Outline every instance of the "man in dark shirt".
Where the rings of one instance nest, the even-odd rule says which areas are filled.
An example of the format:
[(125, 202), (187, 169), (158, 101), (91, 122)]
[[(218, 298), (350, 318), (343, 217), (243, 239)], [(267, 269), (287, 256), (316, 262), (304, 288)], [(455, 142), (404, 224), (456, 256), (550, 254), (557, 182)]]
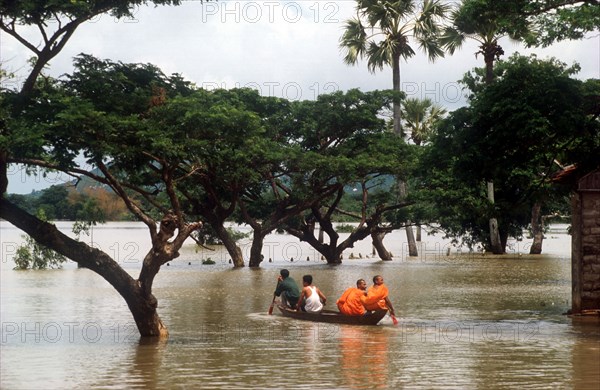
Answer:
[(289, 271), (286, 269), (282, 269), (278, 278), (278, 284), (276, 289), (274, 293), (275, 296), (279, 296), (281, 299), (281, 304), (288, 307), (295, 308), (297, 305), (300, 294), (300, 291), (294, 279), (289, 276)]

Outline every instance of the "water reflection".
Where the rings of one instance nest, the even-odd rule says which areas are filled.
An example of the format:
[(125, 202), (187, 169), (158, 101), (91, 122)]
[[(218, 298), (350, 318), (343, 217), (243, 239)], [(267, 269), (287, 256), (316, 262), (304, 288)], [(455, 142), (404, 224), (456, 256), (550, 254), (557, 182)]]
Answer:
[(168, 346), (167, 340), (153, 340), (141, 339), (138, 345), (134, 347), (134, 357), (128, 373), (128, 386), (151, 389), (159, 388), (159, 382), (161, 367), (161, 360), (164, 356), (167, 350)]
[(361, 327), (353, 326), (341, 326), (339, 343), (340, 349), (340, 369), (344, 378), (344, 383), (351, 388), (359, 389), (376, 388), (380, 389), (389, 388), (389, 379), (390, 375), (388, 350), (390, 341), (389, 338), (390, 333), (380, 329), (369, 332), (365, 332)]

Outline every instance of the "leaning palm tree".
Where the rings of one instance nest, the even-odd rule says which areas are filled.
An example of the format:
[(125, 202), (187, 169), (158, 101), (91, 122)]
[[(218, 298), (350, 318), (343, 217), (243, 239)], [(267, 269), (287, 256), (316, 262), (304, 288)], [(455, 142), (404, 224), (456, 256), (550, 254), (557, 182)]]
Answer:
[[(485, 84), (491, 84), (494, 79), (494, 64), (504, 53), (502, 47), (498, 44), (498, 40), (509, 35), (506, 20), (507, 14), (502, 12), (491, 0), (465, 0), (451, 15), (452, 25), (445, 28), (440, 40), (445, 50), (452, 54), (461, 47), (467, 39), (475, 40), (479, 45), (479, 50), (476, 55), (483, 55), (485, 66)], [(490, 233), (490, 244), (492, 253), (497, 254), (505, 253), (501, 240), (497, 219), (493, 217), (489, 219)], [(490, 179), (487, 183), (487, 194), (489, 202), (494, 203), (494, 183)]]
[[(413, 0), (386, 1), (382, 0), (357, 0), (356, 17), (346, 21), (344, 32), (340, 40), (340, 46), (345, 53), (344, 61), (350, 65), (356, 65), (360, 59), (366, 58), (368, 67), (371, 72), (382, 69), (386, 66), (391, 66), (393, 75), (393, 90), (400, 93), (400, 59), (408, 60), (416, 54), (415, 47), (419, 48), (425, 52), (431, 61), (444, 55), (438, 40), (439, 36), (442, 32), (442, 23), (450, 9), (448, 5), (443, 4), (440, 0), (425, 0), (421, 3)], [(400, 110), (400, 98), (394, 100), (393, 111), (393, 127), (396, 134), (401, 135)], [(410, 256), (418, 256), (417, 245), (409, 222), (406, 230)], [(406, 192), (404, 183), (399, 183), (401, 195)], [(380, 235), (376, 239), (383, 239)]]

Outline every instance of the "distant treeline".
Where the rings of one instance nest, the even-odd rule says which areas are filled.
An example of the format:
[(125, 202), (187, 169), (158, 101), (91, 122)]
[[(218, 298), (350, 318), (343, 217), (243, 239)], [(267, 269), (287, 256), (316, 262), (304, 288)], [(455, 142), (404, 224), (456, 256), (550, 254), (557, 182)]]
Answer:
[(110, 191), (101, 187), (86, 187), (82, 189), (67, 185), (55, 185), (46, 189), (25, 195), (9, 194), (8, 199), (31, 214), (36, 215), (43, 213), (48, 220), (73, 220), (114, 221), (131, 220), (131, 215), (120, 198)]
[[(133, 215), (128, 211), (122, 200), (111, 191), (101, 186), (85, 186), (81, 188), (66, 184), (68, 185), (55, 185), (43, 190), (33, 192), (25, 195), (15, 194), (9, 194), (7, 199), (33, 215), (43, 214), (46, 220), (67, 220), (71, 221), (82, 220), (92, 220), (97, 222), (112, 221), (129, 221), (133, 219)], [(340, 207), (350, 212), (359, 212), (360, 208), (356, 202), (354, 194), (346, 194), (340, 202)], [(337, 214), (335, 220), (339, 222), (354, 222), (354, 219), (342, 214)]]

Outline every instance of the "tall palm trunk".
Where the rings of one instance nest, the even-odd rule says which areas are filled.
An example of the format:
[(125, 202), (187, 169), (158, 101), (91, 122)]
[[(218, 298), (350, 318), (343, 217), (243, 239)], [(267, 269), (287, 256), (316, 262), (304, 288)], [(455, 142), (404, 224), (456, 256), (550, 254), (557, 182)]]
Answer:
[[(395, 134), (402, 137), (401, 120), (401, 113), (400, 98), (396, 97), (393, 104), (393, 129)], [(395, 54), (393, 60), (392, 68), (393, 72), (393, 89), (396, 93), (401, 91), (400, 78), (400, 58), (399, 54)]]
[[(495, 44), (483, 48), (484, 58), (486, 70), (486, 75), (485, 80), (488, 85), (492, 83), (494, 76), (493, 72), (494, 64), (494, 60), (497, 55), (498, 46)], [(503, 254), (504, 252), (501, 242), (497, 219), (493, 217), (489, 219), (490, 237), (490, 248), (493, 254)], [(494, 187), (494, 183), (491, 181), (487, 183), (487, 196), (491, 204), (494, 204), (495, 200)]]
[[(400, 123), (401, 119), (400, 98), (395, 98), (393, 108), (393, 123), (394, 133), (401, 137), (403, 136)], [(400, 84), (400, 54), (394, 54), (392, 67), (393, 71), (393, 89), (396, 93), (401, 91)], [(406, 233), (409, 251), (409, 256), (415, 257), (418, 256), (418, 250), (413, 231), (409, 221), (407, 221)], [(406, 197), (406, 184), (398, 178), (400, 195), (400, 201)], [(382, 241), (379, 245), (383, 246)]]

